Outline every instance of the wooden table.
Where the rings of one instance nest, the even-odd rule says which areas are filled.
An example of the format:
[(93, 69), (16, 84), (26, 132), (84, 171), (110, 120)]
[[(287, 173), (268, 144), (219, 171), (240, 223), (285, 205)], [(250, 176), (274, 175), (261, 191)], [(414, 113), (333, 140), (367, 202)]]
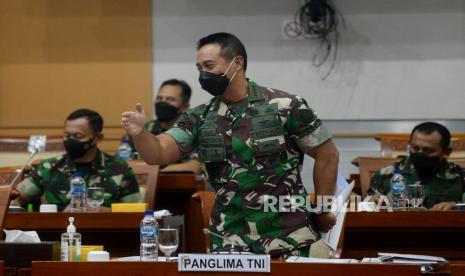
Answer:
[(397, 212), (366, 212), (348, 213), (346, 219), (344, 238), (343, 257), (359, 259), (365, 257), (372, 257), (376, 256), (377, 252), (387, 252), (421, 254), (442, 256), (449, 260), (465, 260), (465, 212), (461, 211), (448, 211), (440, 212), (426, 211), (420, 212), (401, 211)]
[(194, 175), (195, 174), (182, 174), (161, 172), (158, 181), (155, 204), (156, 209), (167, 209), (176, 214), (181, 214), (185, 215), (189, 213), (189, 207), (188, 207), (191, 196), (198, 191), (203, 191), (205, 188), (205, 183), (204, 179)]
[[(74, 223), (78, 232), (82, 234), (82, 245), (104, 245), (105, 250), (111, 252), (111, 257), (139, 255), (139, 238), (140, 222), (143, 217), (143, 213), (115, 213), (107, 212), (65, 213), (35, 213), (8, 213), (5, 224), (5, 229), (36, 230), (42, 241), (60, 241), (62, 232), (65, 232), (68, 224), (68, 217), (73, 216), (75, 220)], [(179, 227), (177, 216), (160, 219), (159, 222), (161, 226)], [(180, 243), (185, 242), (180, 238)]]
[[(68, 216), (74, 216), (77, 229), (83, 236), (83, 244), (103, 244), (107, 250), (111, 252), (113, 256), (139, 255), (139, 223), (143, 216), (143, 213), (95, 213), (89, 212), (87, 213), (8, 213), (5, 222), (4, 228), (9, 229), (34, 230), (38, 231), (39, 236), (42, 240), (59, 241), (61, 233), (65, 232), (68, 224)], [(191, 174), (167, 173), (161, 173), (158, 181), (156, 205), (156, 209), (169, 209), (175, 216), (167, 218), (161, 223), (172, 226), (181, 226), (180, 248), (190, 253), (190, 248), (195, 247), (191, 244), (196, 241), (192, 239), (185, 239), (184, 231), (193, 231), (185, 226), (185, 221), (195, 221), (195, 215), (189, 207), (189, 202), (192, 194), (200, 190), (204, 190), (204, 181)]]
[(75, 219), (75, 224), (78, 232), (82, 234), (82, 243), (85, 245), (104, 245), (105, 250), (109, 250), (113, 256), (119, 256), (138, 255), (139, 251), (139, 225), (144, 213), (101, 213), (41, 213), (35, 212), (33, 213), (8, 213), (5, 222), (5, 229), (10, 229), (33, 230), (37, 231), (41, 240), (48, 241), (60, 241), (61, 237), (61, 233), (65, 232), (68, 224), (68, 217), (73, 216)]
[[(343, 257), (360, 259), (364, 257), (373, 257), (380, 251), (390, 252), (437, 255), (452, 260), (465, 260), (465, 212), (457, 211), (448, 211), (444, 212), (384, 212), (372, 213), (366, 212), (348, 213), (346, 220), (343, 253)], [(65, 231), (68, 222), (67, 217), (73, 214), (78, 232), (83, 233), (83, 244), (104, 244), (105, 248), (111, 251), (112, 256), (137, 255), (139, 244), (139, 223), (143, 215), (143, 213), (9, 213), (6, 220), (5, 229), (37, 230), (42, 240), (60, 240), (60, 234)], [(203, 247), (202, 241), (191, 238), (202, 229), (191, 229), (187, 234), (187, 242)]]
[[(33, 262), (32, 267), (32, 276), (60, 276), (64, 275), (71, 276), (76, 276), (85, 275), (106, 276), (110, 275), (115, 276), (137, 275), (141, 276), (146, 275), (161, 275), (165, 276), (178, 275), (186, 276), (193, 275), (197, 276), (208, 274), (200, 272), (177, 272), (177, 262), (166, 263), (168, 262), (100, 262), (78, 263), (52, 262)], [(271, 273), (252, 273), (249, 275), (265, 275), (270, 276), (277, 275), (282, 276), (323, 275), (327, 276), (340, 275), (355, 275), (359, 276), (368, 275), (387, 276), (420, 275), (420, 267), (411, 265), (389, 265), (367, 264), (312, 264), (294, 263), (272, 262), (271, 267)], [(243, 274), (238, 272), (224, 273), (219, 273), (209, 272), (208, 276), (237, 276)]]
[(192, 208), (191, 198), (194, 193), (205, 189), (205, 183), (204, 179), (193, 174), (170, 173), (166, 172), (161, 172), (159, 178), (157, 189), (155, 204), (155, 209), (167, 209), (175, 215), (184, 215), (184, 228), (183, 235), (181, 238), (184, 242), (184, 252), (196, 252), (196, 251), (198, 240), (199, 239), (187, 234), (198, 231), (197, 235), (201, 234), (201, 229), (197, 230), (197, 226), (199, 221), (201, 222), (201, 214), (198, 209)]

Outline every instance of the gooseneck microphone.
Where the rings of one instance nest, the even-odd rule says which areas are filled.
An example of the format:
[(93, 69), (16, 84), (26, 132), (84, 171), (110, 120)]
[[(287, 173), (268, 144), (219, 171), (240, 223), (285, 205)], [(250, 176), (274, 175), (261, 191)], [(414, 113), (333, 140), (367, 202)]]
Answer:
[(238, 249), (238, 252), (241, 253), (242, 251), (242, 247), (237, 244), (237, 243), (229, 238), (218, 234), (213, 232), (206, 228), (203, 228), (202, 230), (205, 235), (209, 235), (214, 236), (221, 239), (226, 241), (230, 243), (231, 245), (230, 253), (232, 253), (234, 249)]
[(39, 151), (39, 147), (36, 146), (32, 152), (31, 153), (24, 166), (19, 170), (17, 172), (14, 178), (13, 179), (9, 184), (10, 188), (14, 188), (15, 187), (15, 183), (19, 177), (20, 177), (24, 170), (29, 164), (34, 157)]

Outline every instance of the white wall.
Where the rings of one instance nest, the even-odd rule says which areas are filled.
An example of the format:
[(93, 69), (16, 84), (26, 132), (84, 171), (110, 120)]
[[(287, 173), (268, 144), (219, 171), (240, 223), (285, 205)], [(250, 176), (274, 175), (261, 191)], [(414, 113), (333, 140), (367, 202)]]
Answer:
[(192, 85), (194, 92), (192, 104), (198, 105), (210, 97), (199, 87), (197, 80), (198, 74), (195, 68), (195, 43), (201, 37), (213, 32), (224, 31), (236, 34), (246, 46), (249, 57), (248, 76), (261, 84), (304, 96), (323, 119), (440, 118), (465, 118), (465, 0), (333, 0), (344, 16), (348, 25), (342, 32), (338, 64), (333, 74), (325, 81), (320, 80), (323, 74), (310, 64), (317, 43), (313, 41), (286, 41), (281, 38), (281, 25), (283, 20), (292, 18), (302, 0), (153, 0), (154, 54), (154, 88), (155, 92), (163, 80), (173, 77), (184, 79)]

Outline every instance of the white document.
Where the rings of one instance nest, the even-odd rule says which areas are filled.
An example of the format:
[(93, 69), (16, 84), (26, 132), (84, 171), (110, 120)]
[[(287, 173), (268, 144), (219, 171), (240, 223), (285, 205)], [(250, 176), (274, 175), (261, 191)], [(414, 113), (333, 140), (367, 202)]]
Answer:
[(378, 258), (376, 258), (366, 257), (362, 259), (361, 262), (362, 263), (373, 263), (380, 264), (383, 262)]
[(310, 257), (290, 256), (286, 261), (286, 262), (293, 263), (321, 263), (340, 264), (355, 263), (359, 263), (359, 261), (355, 259), (335, 259), (315, 258)]
[(404, 254), (392, 253), (378, 253), (379, 257), (377, 258), (382, 262), (404, 263), (423, 264), (431, 264), (438, 263), (447, 262), (447, 260), (441, 257), (424, 255)]
[(341, 236), (347, 207), (348, 207), (349, 200), (352, 190), (354, 186), (354, 181), (349, 185), (345, 179), (345, 178), (338, 174), (337, 181), (337, 186), (338, 188), (336, 194), (336, 198), (341, 198), (343, 199), (333, 203), (333, 205), (331, 209), (335, 215), (337, 220), (333, 228), (326, 233), (320, 232), (322, 240), (334, 251), (336, 250)]

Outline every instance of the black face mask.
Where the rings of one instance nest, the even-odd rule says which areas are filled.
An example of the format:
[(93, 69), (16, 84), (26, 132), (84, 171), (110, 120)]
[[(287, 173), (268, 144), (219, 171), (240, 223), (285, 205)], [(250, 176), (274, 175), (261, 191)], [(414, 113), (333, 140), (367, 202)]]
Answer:
[(203, 89), (208, 92), (212, 95), (215, 96), (219, 96), (223, 95), (230, 81), (229, 80), (225, 75), (221, 74), (216, 74), (204, 71), (202, 71), (199, 77), (199, 81), (202, 88)]
[(441, 161), (441, 157), (439, 156), (429, 156), (421, 152), (413, 152), (415, 153), (410, 152), (410, 157), (409, 157), (416, 170), (420, 172), (431, 172), (438, 167)]
[(216, 74), (205, 71), (201, 71), (199, 78), (199, 82), (202, 88), (209, 93), (214, 96), (220, 96), (224, 94), (226, 89), (235, 76), (236, 72), (230, 80), (226, 75), (234, 61), (235, 61), (236, 57), (231, 61), (231, 63), (223, 74)]
[(71, 159), (78, 159), (84, 156), (88, 151), (89, 150), (95, 146), (93, 139), (83, 142), (71, 138), (67, 138), (69, 139), (63, 140), (64, 146), (68, 155)]
[(175, 107), (166, 102), (160, 101), (162, 102), (159, 102), (155, 103), (155, 111), (157, 119), (161, 122), (169, 122), (175, 119), (179, 114), (178, 109)]

